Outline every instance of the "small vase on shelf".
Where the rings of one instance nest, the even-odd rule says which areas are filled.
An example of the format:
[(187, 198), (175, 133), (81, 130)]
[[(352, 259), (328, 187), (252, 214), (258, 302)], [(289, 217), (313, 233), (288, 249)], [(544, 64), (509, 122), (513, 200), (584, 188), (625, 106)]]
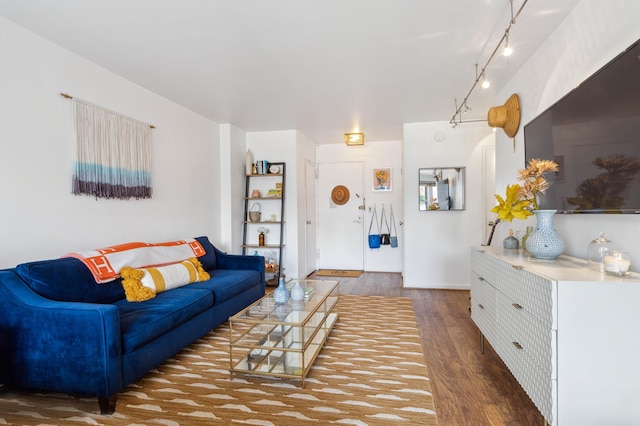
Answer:
[(290, 292), (291, 299), (294, 301), (302, 301), (304, 298), (305, 293), (303, 288), (301, 286), (299, 281), (296, 281)]
[(541, 259), (556, 259), (564, 250), (564, 243), (560, 236), (555, 229), (553, 225), (553, 220), (556, 210), (533, 210), (537, 220), (536, 227), (526, 241), (526, 249), (533, 257)]
[(513, 235), (513, 231), (511, 228), (509, 231), (509, 236), (503, 240), (503, 248), (508, 249), (518, 249), (519, 247), (519, 242)]
[(275, 303), (280, 304), (285, 303), (289, 300), (290, 296), (289, 292), (285, 286), (284, 277), (280, 275), (278, 287), (273, 291), (273, 296)]

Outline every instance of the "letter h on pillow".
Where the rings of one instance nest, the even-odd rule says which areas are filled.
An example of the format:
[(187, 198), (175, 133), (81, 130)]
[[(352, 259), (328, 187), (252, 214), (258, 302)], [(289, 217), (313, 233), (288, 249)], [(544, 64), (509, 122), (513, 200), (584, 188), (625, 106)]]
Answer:
[(136, 301), (141, 302), (155, 297), (158, 293), (189, 284), (194, 282), (203, 281), (210, 279), (209, 275), (203, 268), (200, 262), (195, 258), (190, 258), (181, 262), (159, 267), (151, 267), (136, 269), (129, 267), (125, 267), (121, 269), (120, 273), (127, 301)]

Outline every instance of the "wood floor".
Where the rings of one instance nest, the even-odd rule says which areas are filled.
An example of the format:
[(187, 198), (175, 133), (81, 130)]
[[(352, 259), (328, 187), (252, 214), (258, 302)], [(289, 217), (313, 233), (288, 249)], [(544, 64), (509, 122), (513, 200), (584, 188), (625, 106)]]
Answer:
[[(432, 387), (440, 426), (480, 425), (544, 425), (543, 418), (526, 394), (487, 342), (483, 355), (480, 349), (480, 333), (470, 317), (468, 291), (452, 290), (402, 289), (402, 276), (397, 273), (373, 273), (365, 272), (358, 278), (340, 278), (342, 294), (396, 296), (408, 297), (412, 299)], [(332, 279), (325, 277), (316, 277), (312, 274), (309, 278)], [(389, 321), (394, 319), (391, 311)]]

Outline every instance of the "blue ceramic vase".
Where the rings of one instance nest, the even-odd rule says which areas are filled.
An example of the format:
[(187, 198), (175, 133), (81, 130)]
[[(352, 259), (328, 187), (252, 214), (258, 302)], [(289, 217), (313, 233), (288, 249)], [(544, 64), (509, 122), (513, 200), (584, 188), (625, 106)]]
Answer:
[(556, 210), (533, 210), (537, 220), (536, 227), (526, 241), (526, 249), (533, 257), (541, 259), (556, 259), (564, 250), (564, 243), (560, 236), (555, 229), (553, 225), (553, 220)]
[(289, 300), (290, 296), (289, 292), (285, 286), (283, 277), (279, 277), (279, 284), (273, 293), (273, 296), (275, 303), (280, 304), (285, 303)]

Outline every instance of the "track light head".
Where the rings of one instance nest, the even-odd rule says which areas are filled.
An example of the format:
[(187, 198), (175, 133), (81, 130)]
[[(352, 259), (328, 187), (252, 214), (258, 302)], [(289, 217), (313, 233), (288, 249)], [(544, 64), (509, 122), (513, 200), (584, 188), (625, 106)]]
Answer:
[(486, 79), (486, 76), (484, 72), (483, 71), (482, 77), (483, 75), (483, 81), (482, 79), (481, 87), (484, 89), (486, 89), (490, 87), (490, 81)]
[(507, 30), (506, 34), (505, 45), (503, 52), (503, 55), (506, 57), (510, 56), (513, 52), (513, 49), (510, 47), (509, 42), (509, 34)]
[(510, 46), (506, 45), (503, 51), (503, 55), (506, 57), (510, 56), (513, 52), (513, 50)]

